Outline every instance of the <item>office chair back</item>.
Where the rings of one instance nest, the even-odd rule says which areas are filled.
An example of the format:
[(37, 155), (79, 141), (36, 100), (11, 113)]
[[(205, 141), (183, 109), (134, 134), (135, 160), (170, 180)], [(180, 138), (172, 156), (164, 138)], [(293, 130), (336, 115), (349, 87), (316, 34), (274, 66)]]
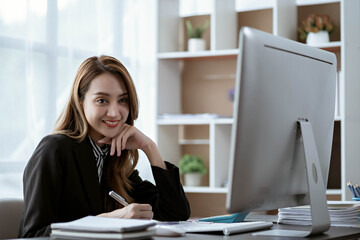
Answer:
[(23, 210), (24, 206), (24, 203), (22, 199), (1, 199), (0, 197), (0, 239), (17, 238), (18, 236), (19, 228)]

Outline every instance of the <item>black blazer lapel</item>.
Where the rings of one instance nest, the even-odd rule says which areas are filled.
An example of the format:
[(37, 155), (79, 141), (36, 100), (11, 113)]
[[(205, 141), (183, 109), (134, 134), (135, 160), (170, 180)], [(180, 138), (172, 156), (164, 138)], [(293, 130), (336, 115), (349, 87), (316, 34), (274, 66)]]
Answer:
[(96, 163), (95, 157), (92, 150), (92, 149), (89, 141), (87, 137), (85, 140), (77, 144), (76, 148), (74, 149), (79, 168), (79, 172), (80, 172), (84, 188), (87, 195), (88, 200), (94, 214), (99, 214), (104, 212), (103, 199), (101, 192), (101, 188), (98, 179)]

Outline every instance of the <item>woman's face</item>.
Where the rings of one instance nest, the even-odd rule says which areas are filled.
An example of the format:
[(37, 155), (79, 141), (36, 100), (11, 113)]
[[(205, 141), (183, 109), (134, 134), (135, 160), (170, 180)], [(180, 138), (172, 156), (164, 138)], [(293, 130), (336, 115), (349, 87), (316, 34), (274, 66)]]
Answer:
[(92, 80), (89, 88), (85, 95), (82, 103), (81, 103), (88, 123), (90, 127), (89, 132), (90, 137), (96, 142), (105, 137), (114, 137), (120, 130), (127, 119), (129, 114), (129, 109), (128, 94), (122, 80), (120, 82), (115, 76), (109, 73), (103, 73)]

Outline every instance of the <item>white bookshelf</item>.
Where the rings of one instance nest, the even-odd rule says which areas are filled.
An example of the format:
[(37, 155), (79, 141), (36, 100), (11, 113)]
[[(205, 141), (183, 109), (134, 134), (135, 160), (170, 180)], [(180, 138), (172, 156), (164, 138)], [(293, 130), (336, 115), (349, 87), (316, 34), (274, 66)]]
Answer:
[(240, 1), (235, 1), (236, 3), (236, 11), (239, 12), (254, 11), (258, 10), (269, 9), (273, 8), (274, 3), (273, 2), (272, 0), (264, 0), (252, 1), (238, 0)]
[[(238, 51), (240, 50), (236, 49), (225, 49), (223, 50), (208, 51), (196, 52), (189, 52), (185, 51), (177, 52), (170, 52), (160, 53), (157, 55), (158, 59), (167, 60), (181, 60), (199, 58), (206, 58), (227, 57), (237, 57)], [(339, 41), (333, 41), (335, 42), (323, 43), (312, 46), (317, 48), (328, 49), (341, 48), (341, 42)]]
[(210, 140), (208, 139), (180, 139), (179, 142), (180, 145), (208, 145), (210, 144)]
[(184, 189), (186, 192), (193, 193), (227, 193), (228, 189), (223, 187), (214, 188), (206, 187), (186, 187), (185, 185)]
[(179, 52), (173, 52), (159, 53), (158, 55), (158, 59), (169, 59), (167, 60), (174, 59), (183, 59), (200, 58), (213, 57), (232, 56), (236, 56), (238, 52), (238, 49), (223, 49), (225, 50), (220, 50), (195, 52), (189, 52), (185, 51)]
[[(183, 153), (181, 150), (184, 145), (207, 145), (209, 158), (208, 159), (208, 178), (206, 181), (209, 185), (202, 187), (189, 187), (185, 188), (185, 192), (214, 193), (224, 193), (226, 192), (222, 187), (227, 178), (229, 156), (230, 136), (231, 127), (233, 122), (233, 118), (217, 118), (213, 119), (158, 119), (158, 134), (159, 132), (158, 142), (160, 150), (164, 158), (176, 164), (177, 164)], [(180, 130), (185, 126), (200, 126), (206, 127), (209, 138), (205, 139), (184, 139), (181, 135)]]
[(158, 119), (158, 125), (200, 125), (219, 124), (232, 124), (233, 122), (233, 118), (217, 118), (209, 119), (195, 118), (191, 119), (185, 118), (172, 118), (170, 119)]
[(341, 46), (341, 41), (333, 41), (335, 42), (324, 43), (313, 45), (313, 47), (322, 48), (327, 48), (325, 49), (332, 48), (340, 48)]
[(331, 195), (341, 195), (342, 194), (342, 190), (340, 189), (327, 189), (326, 192), (326, 194)]
[[(186, 98), (193, 95), (187, 93), (192, 83), (195, 88), (199, 82), (212, 78), (203, 75), (218, 76), (229, 76), (224, 81), (224, 85), (234, 79), (235, 70), (230, 69), (227, 73), (216, 73), (214, 69), (218, 63), (220, 70), (236, 61), (237, 53), (238, 31), (242, 25), (248, 25), (290, 39), (297, 40), (298, 14), (305, 14), (312, 11), (335, 11), (339, 21), (337, 37), (328, 43), (314, 46), (337, 53), (338, 67), (342, 72), (339, 101), (340, 113), (335, 117), (335, 121), (340, 123), (341, 137), (341, 156), (340, 160), (341, 170), (340, 188), (327, 190), (327, 194), (334, 195), (341, 195), (342, 200), (350, 200), (351, 197), (345, 186), (347, 180), (360, 184), (360, 175), (358, 171), (360, 167), (360, 150), (358, 141), (360, 134), (360, 110), (358, 106), (360, 102), (360, 67), (360, 32), (359, 28), (360, 20), (360, 1), (356, 0), (273, 0), (250, 1), (220, 0), (211, 0), (211, 6), (199, 14), (187, 14), (179, 15), (179, 0), (158, 0), (158, 45), (157, 64), (158, 72), (157, 107), (159, 115), (163, 114), (202, 113), (193, 111), (200, 108), (193, 107), (186, 102)], [(159, 119), (157, 121), (157, 137), (159, 148), (165, 159), (176, 164), (184, 153), (184, 147), (191, 145), (207, 149), (207, 158), (208, 172), (204, 187), (186, 187), (185, 191), (189, 193), (226, 193), (226, 189), (222, 187), (228, 175), (228, 159), (231, 127), (233, 122), (233, 118), (197, 119)], [(207, 51), (193, 53), (187, 52), (184, 40), (183, 21), (188, 18), (210, 20), (210, 27), (207, 38)], [(207, 129), (206, 137), (183, 138), (181, 131), (189, 127), (197, 126)], [(210, 85), (217, 80), (207, 80)], [(221, 114), (222, 109), (218, 107), (217, 114)], [(200, 103), (203, 95), (198, 92)], [(192, 66), (200, 71), (191, 70)]]
[(298, 6), (305, 6), (314, 5), (323, 4), (334, 3), (338, 3), (341, 1), (339, 0), (297, 0), (296, 2)]

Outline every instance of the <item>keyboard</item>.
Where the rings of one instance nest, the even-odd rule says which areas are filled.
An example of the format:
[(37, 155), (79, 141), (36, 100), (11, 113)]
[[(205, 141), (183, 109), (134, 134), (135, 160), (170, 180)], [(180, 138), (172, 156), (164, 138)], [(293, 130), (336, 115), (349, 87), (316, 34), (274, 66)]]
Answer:
[(202, 222), (198, 222), (194, 221), (192, 222), (186, 221), (188, 222), (181, 222), (175, 226), (184, 230), (188, 233), (201, 233), (222, 232), (225, 236), (238, 233), (249, 232), (271, 228), (274, 224), (271, 222), (259, 221), (249, 222), (227, 223), (220, 223)]

